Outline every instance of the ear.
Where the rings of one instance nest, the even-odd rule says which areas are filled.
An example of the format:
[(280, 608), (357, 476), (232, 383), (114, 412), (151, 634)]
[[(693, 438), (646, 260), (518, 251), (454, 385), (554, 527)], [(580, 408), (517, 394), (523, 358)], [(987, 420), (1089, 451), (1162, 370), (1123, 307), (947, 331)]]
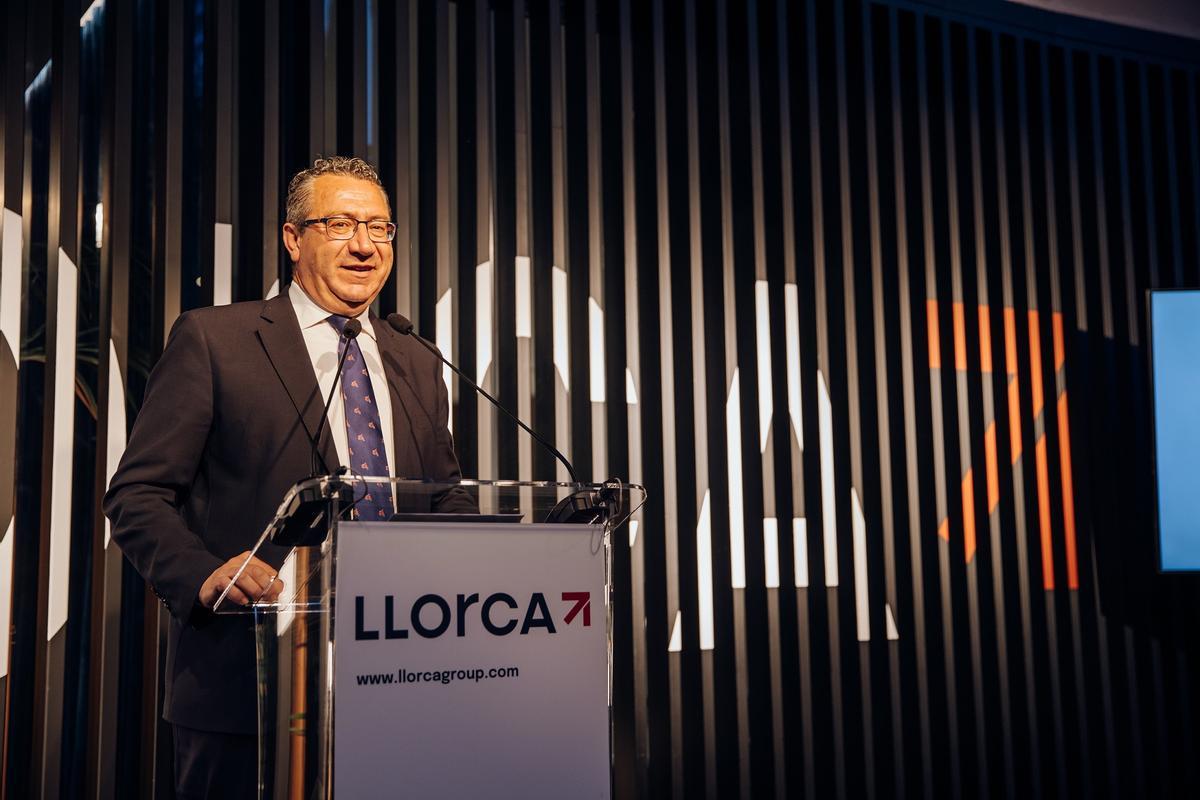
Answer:
[(292, 223), (288, 222), (282, 226), (282, 237), (284, 246), (288, 253), (293, 263), (297, 263), (300, 258), (300, 253), (299, 238), (301, 233)]

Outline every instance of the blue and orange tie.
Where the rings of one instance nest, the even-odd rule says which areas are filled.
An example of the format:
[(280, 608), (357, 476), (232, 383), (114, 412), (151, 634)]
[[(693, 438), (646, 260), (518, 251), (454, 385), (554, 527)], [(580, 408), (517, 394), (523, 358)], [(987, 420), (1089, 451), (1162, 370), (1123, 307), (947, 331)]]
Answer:
[[(363, 476), (389, 477), (389, 470), (379, 411), (375, 402), (370, 376), (360, 348), (356, 339), (347, 340), (341, 336), (349, 318), (332, 314), (328, 320), (339, 333), (339, 359), (342, 354), (341, 348), (348, 347), (341, 380), (351, 472)], [(366, 492), (356, 505), (359, 520), (377, 521), (390, 519), (394, 509), (390, 488), (385, 484), (368, 484)]]

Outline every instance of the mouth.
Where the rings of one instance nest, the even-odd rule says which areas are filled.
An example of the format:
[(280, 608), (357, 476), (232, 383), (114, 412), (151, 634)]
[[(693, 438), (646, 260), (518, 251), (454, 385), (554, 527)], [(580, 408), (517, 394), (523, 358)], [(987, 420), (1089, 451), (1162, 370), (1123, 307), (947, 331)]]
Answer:
[(340, 266), (341, 269), (357, 273), (367, 273), (371, 272), (375, 269), (373, 265), (367, 264), (345, 264)]

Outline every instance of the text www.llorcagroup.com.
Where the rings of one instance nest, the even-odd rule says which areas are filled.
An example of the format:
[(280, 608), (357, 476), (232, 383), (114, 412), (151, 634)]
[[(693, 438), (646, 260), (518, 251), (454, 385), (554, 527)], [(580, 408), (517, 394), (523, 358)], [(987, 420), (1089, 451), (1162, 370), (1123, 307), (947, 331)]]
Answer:
[(408, 670), (401, 668), (393, 672), (381, 673), (368, 673), (355, 675), (358, 686), (385, 685), (397, 685), (427, 683), (449, 684), (456, 681), (478, 682), (484, 680), (500, 678), (519, 678), (519, 667), (509, 666), (504, 667), (438, 670)]

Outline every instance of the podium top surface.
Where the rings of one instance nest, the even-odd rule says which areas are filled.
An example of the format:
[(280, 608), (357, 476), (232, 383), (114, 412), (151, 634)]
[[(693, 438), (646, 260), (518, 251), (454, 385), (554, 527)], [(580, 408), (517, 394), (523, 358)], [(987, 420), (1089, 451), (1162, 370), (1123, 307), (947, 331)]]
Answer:
[[(588, 525), (607, 536), (631, 518), (646, 501), (644, 487), (615, 480), (601, 483), (465, 479), (453, 482), (346, 475), (328, 475), (305, 479), (292, 486), (285, 494), (275, 515), (268, 523), (230, 585), (261, 556), (260, 563), (283, 560), (294, 561), (298, 551), (309, 553), (300, 561), (314, 566), (286, 576), (287, 565), (279, 568), (279, 576), (296, 589), (306, 583), (317, 563), (330, 555), (338, 523), (355, 519), (355, 505), (369, 492), (390, 492), (397, 521), (416, 521), (425, 526), (474, 522), (533, 524), (547, 523)], [(279, 601), (240, 606), (228, 599), (228, 587), (213, 606), (215, 613), (244, 613), (265, 608), (279, 608)], [(299, 605), (297, 600), (280, 599), (286, 607)], [(500, 525), (501, 532), (514, 526)]]
[[(646, 492), (643, 486), (616, 480), (597, 483), (577, 482), (466, 479), (451, 482), (432, 480), (334, 474), (306, 479), (293, 485), (284, 496), (272, 522), (276, 526), (296, 514), (302, 504), (317, 501), (332, 501), (351, 508), (367, 492), (390, 491), (397, 514), (466, 513), (522, 515), (528, 523), (577, 521), (603, 522), (613, 529), (628, 520), (644, 504)], [(569, 499), (580, 508), (589, 503), (606, 511), (600, 519), (564, 519), (564, 510), (555, 515), (553, 510)]]

